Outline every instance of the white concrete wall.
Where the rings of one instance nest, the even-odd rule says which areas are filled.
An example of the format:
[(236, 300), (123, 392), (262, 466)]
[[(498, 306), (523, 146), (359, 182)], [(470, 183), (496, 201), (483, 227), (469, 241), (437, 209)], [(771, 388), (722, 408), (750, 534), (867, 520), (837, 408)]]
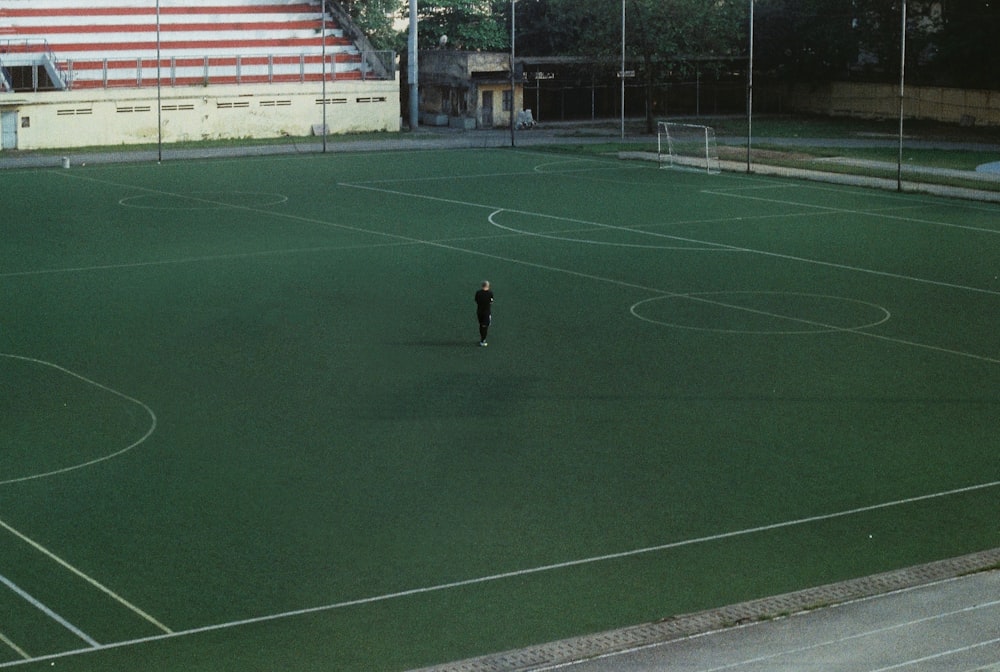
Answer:
[[(285, 84), (163, 88), (161, 92), (162, 138), (165, 143), (214, 139), (258, 138), (308, 135), (323, 122), (322, 85), (319, 81), (305, 84)], [(99, 89), (57, 92), (0, 94), (0, 108), (18, 112), (18, 150), (142, 144), (158, 142), (156, 88), (134, 89)], [(393, 80), (328, 82), (326, 88), (326, 122), (331, 134), (372, 131), (400, 131), (399, 80)]]

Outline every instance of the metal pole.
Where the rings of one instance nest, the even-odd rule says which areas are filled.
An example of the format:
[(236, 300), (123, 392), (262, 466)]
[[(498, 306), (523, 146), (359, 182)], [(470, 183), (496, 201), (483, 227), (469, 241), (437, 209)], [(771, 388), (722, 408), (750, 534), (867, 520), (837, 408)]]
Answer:
[(160, 1), (156, 0), (156, 49), (157, 71), (157, 133), (158, 137), (157, 146), (158, 163), (162, 162), (162, 125), (161, 62), (160, 9)]
[(322, 152), (327, 153), (327, 69), (326, 46), (326, 9), (325, 0), (320, 3), (321, 39), (321, 56), (322, 64), (321, 68), (322, 76), (322, 125), (321, 129), (322, 137)]
[(625, 72), (626, 18), (626, 9), (625, 0), (622, 0), (621, 7), (621, 52), (620, 87), (621, 123), (621, 139), (623, 140), (625, 136)]
[(696, 108), (696, 116), (700, 118), (700, 67), (696, 66), (696, 102), (695, 100)]
[(747, 173), (751, 172), (752, 119), (753, 91), (753, 65), (754, 43), (754, 0), (750, 0), (749, 29), (749, 47), (748, 70), (747, 103)]
[(511, 40), (510, 63), (511, 98), (510, 121), (510, 125), (511, 147), (515, 147), (515, 102), (516, 98), (515, 79), (515, 0), (511, 0)]
[(897, 191), (902, 191), (902, 172), (903, 150), (904, 114), (905, 72), (906, 37), (907, 27), (907, 5), (906, 0), (903, 0), (902, 7), (901, 50), (899, 93), (899, 128), (897, 170)]
[(409, 39), (408, 70), (409, 98), (409, 118), (411, 130), (416, 130), (419, 124), (418, 57), (417, 49), (418, 37), (418, 13), (417, 0), (409, 0)]

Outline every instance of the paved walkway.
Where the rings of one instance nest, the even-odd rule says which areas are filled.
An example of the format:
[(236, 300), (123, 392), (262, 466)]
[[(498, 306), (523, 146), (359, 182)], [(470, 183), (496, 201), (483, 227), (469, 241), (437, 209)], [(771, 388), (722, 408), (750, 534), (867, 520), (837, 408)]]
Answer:
[[(586, 122), (563, 122), (542, 125), (530, 130), (518, 130), (512, 135), (509, 129), (474, 130), (422, 127), (414, 132), (384, 135), (375, 139), (357, 140), (335, 136), (328, 139), (326, 152), (409, 150), (452, 148), (540, 147), (549, 144), (580, 144), (617, 142), (621, 131), (606, 124), (594, 126)], [(17, 169), (75, 167), (90, 164), (168, 161), (233, 157), (320, 153), (325, 149), (321, 140), (311, 138), (282, 144), (264, 145), (247, 145), (186, 149), (134, 149), (85, 151), (67, 149), (65, 153), (0, 152), (0, 169)], [(826, 162), (857, 166), (861, 175), (787, 168), (759, 163), (753, 163), (752, 173), (864, 186), (882, 189), (924, 193), (973, 200), (1000, 202), (1000, 192), (993, 187), (1000, 178), (1000, 173), (992, 171), (962, 171), (910, 166), (904, 168), (904, 174), (931, 173), (945, 177), (957, 177), (972, 182), (989, 183), (990, 187), (982, 189), (960, 188), (903, 179), (901, 186), (898, 180), (866, 177), (864, 169), (896, 170), (896, 164), (834, 157)], [(754, 146), (768, 145), (775, 146), (821, 143), (825, 146), (858, 147), (895, 146), (899, 141), (879, 136), (853, 139), (753, 138)], [(1000, 145), (976, 145), (968, 143), (935, 142), (907, 139), (907, 147), (924, 148), (993, 150), (1000, 156)], [(738, 172), (747, 171), (746, 161), (722, 161), (724, 170)], [(746, 137), (720, 137), (719, 144), (746, 143)], [(626, 141), (646, 140), (653, 142), (650, 136), (626, 137)]]
[(574, 672), (721, 672), (887, 672), (892, 669), (913, 672), (1000, 672), (1000, 548), (990, 551), (678, 617), (662, 621), (426, 668), (418, 672), (517, 672), (555, 670)]
[(1000, 571), (980, 573), (806, 613), (611, 655), (558, 668), (570, 672), (661, 672), (665, 670), (756, 672), (800, 672), (804, 670), (828, 672), (886, 672), (893, 669), (920, 672), (991, 670), (1000, 671)]

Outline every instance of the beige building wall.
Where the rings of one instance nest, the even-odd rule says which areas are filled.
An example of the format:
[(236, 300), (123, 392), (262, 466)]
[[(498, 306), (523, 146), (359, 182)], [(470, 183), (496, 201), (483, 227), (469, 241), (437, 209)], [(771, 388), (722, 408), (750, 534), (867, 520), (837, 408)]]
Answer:
[[(799, 85), (789, 87), (782, 97), (785, 105), (796, 111), (826, 115), (868, 118), (899, 118), (899, 84), (835, 82), (821, 85)], [(931, 120), (954, 123), (972, 123), (985, 126), (1000, 126), (1000, 91), (982, 90), (968, 90), (938, 87), (906, 86), (904, 90), (904, 114), (906, 118)]]
[[(478, 87), (480, 103), (477, 113), (477, 123), (480, 128), (491, 127), (510, 127), (512, 111), (503, 109), (503, 102), (505, 94), (509, 97), (511, 89), (509, 82), (503, 83), (481, 83)], [(523, 108), (523, 85), (517, 84), (514, 90), (514, 103), (513, 108), (515, 112)], [(483, 92), (492, 92), (492, 110), (486, 110), (483, 105)], [(487, 123), (491, 120), (492, 124)]]
[[(502, 52), (473, 52), (442, 49), (421, 51), (419, 55), (420, 99), (420, 111), (432, 116), (459, 117), (474, 119), (477, 128), (498, 128), (509, 127), (511, 120), (511, 109), (505, 110), (503, 104), (505, 95), (509, 97), (511, 89), (510, 74), (510, 54)], [(514, 112), (523, 109), (523, 82), (517, 81), (514, 90)]]
[[(321, 83), (304, 84), (232, 85), (221, 86), (162, 88), (160, 95), (160, 127), (164, 143), (217, 139), (264, 138), (286, 135), (299, 136), (321, 133), (323, 118), (323, 92)], [(153, 88), (135, 89), (101, 89), (36, 93), (0, 94), (0, 111), (17, 114), (17, 149), (24, 150), (156, 143), (158, 138), (157, 90)], [(328, 82), (326, 88), (326, 124), (330, 134), (373, 131), (400, 131), (399, 80), (392, 80)]]

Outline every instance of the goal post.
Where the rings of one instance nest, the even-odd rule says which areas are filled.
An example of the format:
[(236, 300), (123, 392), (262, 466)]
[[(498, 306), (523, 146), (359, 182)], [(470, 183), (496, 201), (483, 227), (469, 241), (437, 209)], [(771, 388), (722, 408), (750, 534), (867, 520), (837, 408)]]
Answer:
[(661, 167), (676, 167), (701, 170), (711, 174), (719, 174), (721, 169), (714, 127), (701, 125), (664, 121), (659, 121), (657, 127), (657, 158)]

